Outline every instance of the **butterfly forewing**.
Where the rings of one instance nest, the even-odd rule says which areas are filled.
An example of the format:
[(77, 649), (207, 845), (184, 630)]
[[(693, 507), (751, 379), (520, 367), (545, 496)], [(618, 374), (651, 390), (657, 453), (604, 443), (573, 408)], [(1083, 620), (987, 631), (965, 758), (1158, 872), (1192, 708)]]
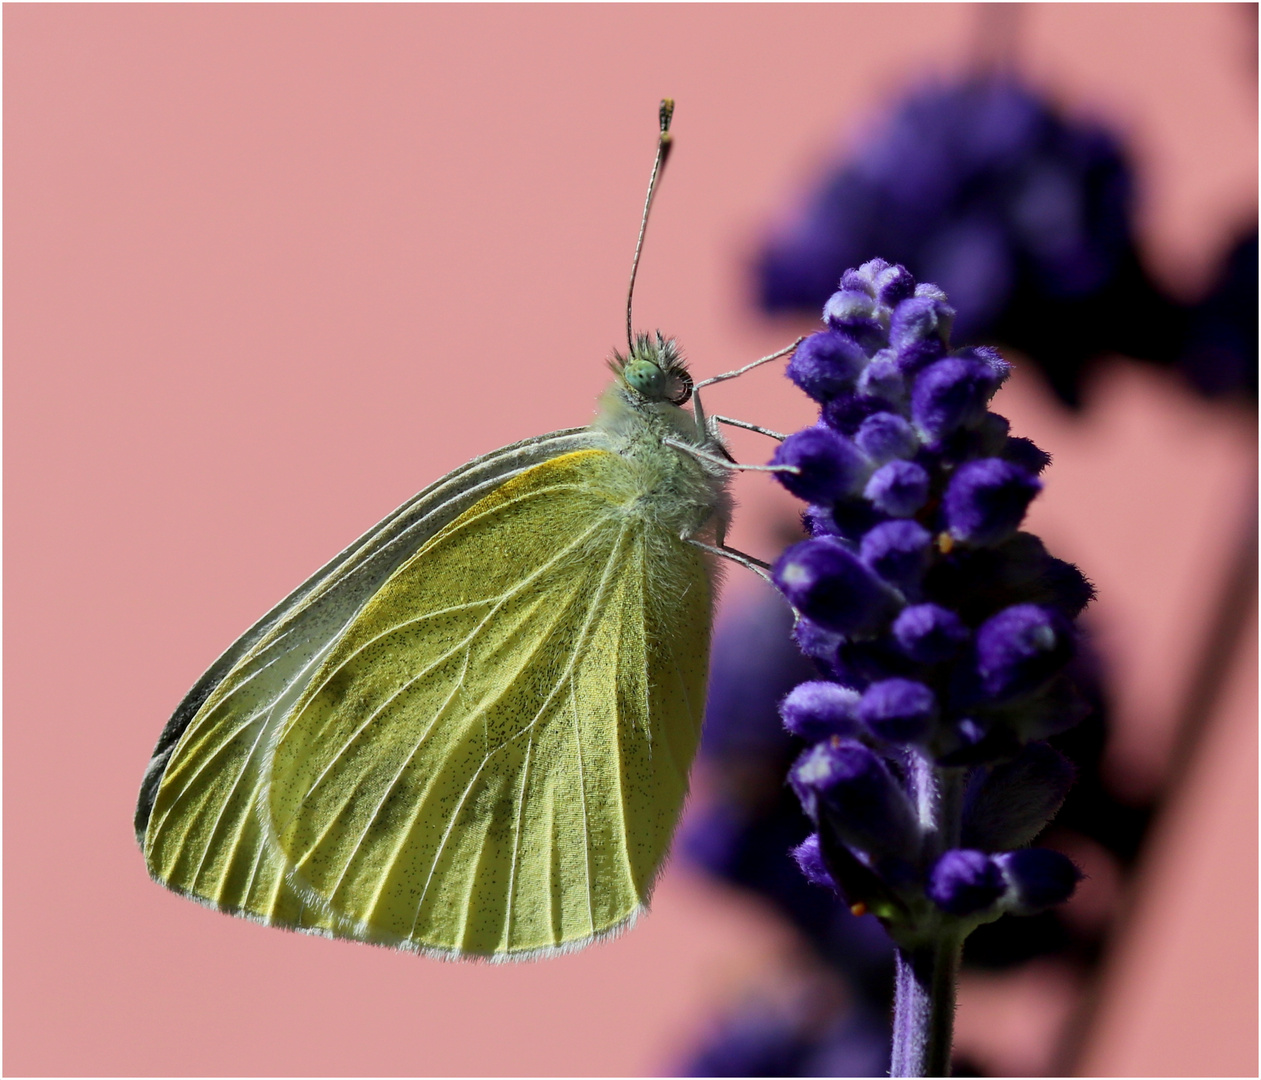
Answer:
[(592, 444), (591, 433), (576, 429), (528, 440), (473, 461), (423, 491), (340, 554), (243, 635), (201, 678), (164, 729), (141, 789), (135, 824), (152, 874), (167, 885), (222, 908), (295, 927), (332, 929), (326, 914), (307, 905), (286, 885), (284, 858), (264, 834), (257, 810), (262, 786), (261, 762), (277, 734), (276, 730), (337, 638), (381, 584), (439, 530), (506, 480), (553, 457)]
[(344, 935), (446, 954), (521, 955), (579, 944), (624, 925), (644, 903), (677, 822), (699, 733), (710, 613), (709, 577), (699, 551), (634, 511), (634, 466), (616, 454), (588, 449), (559, 457), (514, 477), (434, 537), (387, 581), (337, 641), (279, 732), (266, 769), (265, 824), (297, 893)]

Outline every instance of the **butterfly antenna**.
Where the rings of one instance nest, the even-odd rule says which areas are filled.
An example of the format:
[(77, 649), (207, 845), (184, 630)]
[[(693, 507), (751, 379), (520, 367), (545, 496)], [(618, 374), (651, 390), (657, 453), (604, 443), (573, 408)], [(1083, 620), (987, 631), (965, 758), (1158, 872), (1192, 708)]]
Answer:
[(674, 109), (674, 99), (666, 98), (660, 102), (659, 113), (660, 131), (656, 155), (650, 179), (633, 260), (627, 299), (627, 331), (628, 349), (633, 349), (632, 303), (634, 286), (648, 219), (656, 185), (672, 145), (672, 138), (669, 129)]

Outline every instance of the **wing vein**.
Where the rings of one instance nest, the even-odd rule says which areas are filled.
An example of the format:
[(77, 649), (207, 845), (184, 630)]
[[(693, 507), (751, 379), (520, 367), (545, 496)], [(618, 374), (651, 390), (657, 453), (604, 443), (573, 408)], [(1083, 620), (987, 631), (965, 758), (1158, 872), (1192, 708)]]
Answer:
[[(337, 669), (330, 671), (316, 693), (320, 692), (337, 671), (353, 660), (365, 650), (388, 636), (406, 628), (439, 616), (490, 604), (492, 609), (470, 632), (462, 641), (454, 645), (409, 682), (414, 682), (457, 653), (459, 649), (472, 640), (494, 616), (499, 609), (512, 598), (534, 583), (537, 578), (571, 553), (574, 549), (587, 540), (602, 523), (598, 520), (589, 529), (560, 548), (547, 560), (536, 569), (497, 597), (453, 606), (439, 611), (423, 613), (413, 618), (394, 623), (377, 634), (361, 642), (342, 660)], [(308, 792), (313, 791), (316, 784)]]
[(579, 658), (585, 650), (592, 627), (603, 607), (602, 602), (607, 591), (613, 568), (618, 564), (618, 560), (629, 526), (623, 524), (604, 568), (596, 592), (589, 605), (587, 614), (579, 633), (578, 640), (567, 661), (565, 669), (529, 724), (530, 738), (527, 749), (520, 795), (518, 801), (513, 853), (510, 870), (504, 937), (505, 948), (509, 947), (515, 882), (519, 863), (519, 847), (526, 792), (526, 785), (534, 742), (534, 730), (537, 723), (567, 682), (573, 693), (573, 673)]
[(574, 725), (574, 732), (577, 754), (583, 835), (583, 855), (584, 883), (590, 934), (595, 932), (591, 887), (590, 846), (590, 825), (587, 811), (585, 773), (581, 736), (581, 724), (574, 684), (571, 679), (570, 688), (570, 696)]
[[(463, 689), (468, 671), (469, 653), (466, 649), (464, 662), (459, 676), (442, 706), (416, 742), (413, 748), (395, 773), (366, 823), (335, 884), (328, 894), (328, 901), (332, 902), (341, 886), (353, 860), (354, 853), (362, 844), (368, 833), (377, 820), (386, 802), (406, 770), (412, 763), (428, 735)], [(402, 833), (394, 851), (385, 861), (386, 870), (381, 875), (371, 901), (365, 908), (364, 920), (369, 920), (380, 898), (399, 849), (405, 841), (407, 833)], [(314, 847), (323, 840), (323, 834), (320, 839)]]
[[(579, 642), (571, 654), (564, 671), (528, 724), (493, 750), (477, 768), (465, 788), (451, 816), (433, 859), (414, 915), (410, 937), (414, 936), (436, 869), (465, 803), (469, 795), (492, 757), (511, 742), (532, 731), (542, 714), (571, 673), (576, 657), (582, 648), (582, 640), (591, 625), (592, 617), (604, 592), (618, 553), (622, 546), (626, 530), (625, 524), (620, 530), (602, 574), (600, 585), (592, 599)], [(515, 858), (512, 871), (515, 876)]]

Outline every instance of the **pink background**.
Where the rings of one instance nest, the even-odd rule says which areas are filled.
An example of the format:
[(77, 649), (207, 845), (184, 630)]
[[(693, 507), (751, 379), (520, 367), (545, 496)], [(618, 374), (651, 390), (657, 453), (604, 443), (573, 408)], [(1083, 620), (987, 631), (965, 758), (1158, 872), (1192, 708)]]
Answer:
[[(293, 585), (415, 490), (480, 451), (588, 418), (621, 332), (626, 277), (662, 94), (678, 98), (677, 145), (646, 246), (636, 321), (678, 334), (702, 377), (785, 344), (798, 330), (752, 316), (743, 265), (764, 226), (883, 99), (926, 71), (959, 72), (967, 64), (979, 16), (968, 6), (6, 5), (4, 15), (6, 463), (5, 1072), (32, 1074), (631, 1074), (669, 1069), (718, 1009), (785, 961), (796, 945), (756, 906), (673, 865), (650, 918), (622, 940), (534, 966), (462, 966), (278, 932), (208, 912), (149, 883), (129, 826), (139, 776), (164, 719), (211, 658)], [(1167, 776), (1174, 711), (1252, 481), (1253, 426), (1241, 412), (1192, 402), (1173, 381), (1121, 363), (1101, 378), (1094, 408), (1079, 422), (1050, 406), (1034, 374), (1022, 370), (997, 407), (1057, 458), (1032, 521), (1056, 553), (1079, 562), (1101, 588), (1093, 621), (1119, 682), (1115, 774), (1140, 794)], [(1256, 1074), (1256, 645), (1246, 642), (1130, 901), (1086, 1031), (1085, 1070), (1112, 1074)], [(1172, 286), (1192, 291), (1256, 200), (1255, 25), (1238, 5), (1034, 6), (1023, 11), (1021, 69), (1068, 109), (1106, 119), (1125, 132), (1144, 171), (1140, 224), (1151, 261)], [(1011, 1053), (1072, 1014), (1022, 1005), (1016, 987), (971, 986), (961, 998), (959, 1045), (1000, 1073), (1040, 1067)], [(809, 420), (807, 402), (771, 373), (722, 389), (722, 411), (785, 429)], [(741, 484), (736, 544), (768, 554), (771, 515), (788, 502), (754, 479)], [(766, 453), (751, 437), (733, 441), (746, 460)]]

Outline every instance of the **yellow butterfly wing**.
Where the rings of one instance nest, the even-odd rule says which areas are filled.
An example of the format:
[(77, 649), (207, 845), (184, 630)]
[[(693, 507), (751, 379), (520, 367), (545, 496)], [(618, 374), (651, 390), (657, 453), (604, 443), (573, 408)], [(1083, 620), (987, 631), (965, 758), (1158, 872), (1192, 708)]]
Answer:
[(333, 932), (325, 913), (306, 904), (286, 883), (284, 858), (262, 831), (258, 808), (262, 787), (262, 764), (278, 727), (334, 643), (384, 581), (442, 528), (507, 480), (551, 458), (591, 444), (593, 436), (584, 429), (572, 429), (526, 440), (476, 459), (422, 491), (328, 563), (251, 628), (217, 660), (190, 691), (163, 730), (143, 779), (135, 817), (136, 832), (152, 876), (176, 891), (220, 909), (293, 928)]
[(684, 799), (701, 723), (710, 618), (710, 583), (701, 552), (638, 510), (635, 464), (607, 450), (584, 450), (546, 462), (507, 482), (438, 534), (389, 579), (337, 642), (286, 721), (268, 758), (264, 817), (296, 892), (341, 935), (444, 955), (531, 956), (577, 946), (625, 926), (642, 907), (667, 851)]

